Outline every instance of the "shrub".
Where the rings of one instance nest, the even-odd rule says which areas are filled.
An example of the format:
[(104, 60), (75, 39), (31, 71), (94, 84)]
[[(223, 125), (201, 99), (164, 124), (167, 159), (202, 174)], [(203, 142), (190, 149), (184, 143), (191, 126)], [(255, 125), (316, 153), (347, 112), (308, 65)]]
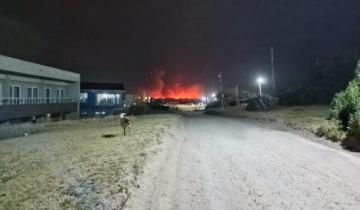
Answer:
[(358, 137), (355, 137), (349, 136), (343, 140), (341, 145), (345, 148), (352, 151), (357, 152), (359, 152), (360, 150), (360, 142)]
[(356, 111), (350, 116), (349, 125), (350, 126), (349, 129), (347, 138), (342, 142), (342, 146), (343, 146), (348, 149), (354, 151), (360, 151), (360, 111)]
[(360, 151), (360, 61), (359, 61), (355, 72), (355, 76), (353, 80), (349, 83), (345, 91), (338, 93), (334, 98), (331, 104), (331, 118), (339, 120), (343, 129), (348, 131), (347, 139), (343, 140), (343, 146), (350, 149)]
[(330, 140), (335, 142), (340, 141), (342, 141), (345, 137), (345, 132), (338, 127), (336, 123), (330, 123), (326, 125), (324, 125), (322, 126), (317, 129), (316, 134), (317, 136), (322, 137), (323, 137)]
[(270, 109), (277, 103), (277, 99), (270, 96), (264, 95), (262, 96), (261, 96), (254, 98), (248, 100), (248, 104), (246, 108), (246, 110), (251, 111), (265, 111)]
[(139, 115), (150, 114), (163, 113), (171, 111), (169, 106), (163, 105), (157, 102), (153, 103), (149, 103), (139, 102), (135, 104), (137, 105), (132, 105), (129, 109), (128, 114), (133, 115)]
[(219, 101), (215, 101), (213, 102), (212, 102), (206, 105), (205, 109), (211, 109), (220, 108), (221, 106), (221, 102)]

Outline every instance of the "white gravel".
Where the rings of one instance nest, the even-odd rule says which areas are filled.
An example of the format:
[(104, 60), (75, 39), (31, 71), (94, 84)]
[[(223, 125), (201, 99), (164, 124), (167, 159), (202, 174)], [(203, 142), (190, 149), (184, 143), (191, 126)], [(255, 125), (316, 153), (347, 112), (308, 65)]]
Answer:
[(199, 116), (197, 117), (185, 117), (175, 133), (167, 137), (167, 141), (163, 146), (163, 152), (154, 159), (148, 163), (138, 189), (127, 204), (129, 209), (217, 209), (360, 209), (360, 159), (345, 151), (327, 147), (289, 133), (263, 128), (236, 120), (217, 117)]

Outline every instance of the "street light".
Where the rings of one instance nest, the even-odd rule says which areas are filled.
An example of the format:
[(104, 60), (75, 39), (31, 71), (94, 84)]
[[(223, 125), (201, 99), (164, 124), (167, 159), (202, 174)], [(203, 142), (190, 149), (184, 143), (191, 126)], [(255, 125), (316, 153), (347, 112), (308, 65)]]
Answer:
[(206, 97), (204, 95), (201, 99), (203, 103), (206, 103)]
[(262, 95), (262, 91), (261, 84), (264, 84), (265, 82), (264, 78), (260, 77), (259, 78), (258, 76), (257, 81), (259, 88), (259, 93), (261, 97)]

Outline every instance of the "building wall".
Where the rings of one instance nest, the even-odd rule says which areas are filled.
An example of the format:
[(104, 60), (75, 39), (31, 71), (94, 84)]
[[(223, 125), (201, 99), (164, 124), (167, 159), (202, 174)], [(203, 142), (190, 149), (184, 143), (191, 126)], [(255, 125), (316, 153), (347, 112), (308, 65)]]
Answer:
[(45, 89), (48, 88), (52, 91), (50, 96), (52, 98), (56, 98), (57, 96), (57, 90), (59, 89), (63, 89), (65, 94), (64, 97), (67, 98), (77, 98), (77, 94), (74, 93), (76, 93), (78, 89), (76, 89), (76, 83), (70, 82), (61, 82), (42, 79), (35, 79), (30, 77), (20, 76), (13, 76), (9, 74), (5, 75), (6, 74), (2, 74), (9, 77), (7, 83), (9, 84), (5, 84), (5, 80), (0, 80), (0, 81), (2, 88), (2, 97), (10, 97), (9, 94), (9, 86), (19, 86), (20, 88), (20, 98), (26, 98), (27, 96), (27, 88), (30, 87), (34, 87), (38, 88), (38, 98), (45, 98)]
[(0, 109), (0, 122), (5, 121), (19, 119), (29, 119), (33, 117), (31, 116), (44, 116), (49, 113), (54, 114), (58, 114), (58, 115), (68, 119), (77, 119), (78, 115), (74, 116), (77, 104), (75, 103), (70, 103), (62, 104), (56, 103), (58, 104), (36, 104), (14, 105), (3, 105)]
[[(67, 114), (74, 119), (78, 119), (79, 115), (80, 76), (81, 75), (73, 73), (20, 60), (0, 55), (0, 114), (1, 112), (0, 121), (9, 120), (21, 117), (22, 118), (45, 115), (48, 114)], [(38, 88), (38, 99), (45, 99), (45, 89), (50, 87), (51, 91), (50, 98), (57, 99), (57, 89), (63, 89), (65, 94), (64, 96), (65, 100), (54, 101), (50, 103), (48, 102), (35, 102), (38, 104), (28, 104), (27, 100), (23, 100), (28, 98), (27, 87), (34, 87)], [(10, 86), (15, 85), (20, 87), (20, 99), (23, 99), (22, 103), (16, 104), (6, 103), (10, 96)]]
[[(88, 98), (86, 103), (81, 103), (80, 106), (80, 113), (83, 115), (91, 116), (95, 116), (97, 112), (98, 113), (104, 113), (100, 115), (109, 115), (117, 113), (120, 110), (124, 109), (124, 105), (125, 91), (123, 90), (81, 90), (81, 93), (87, 93)], [(119, 94), (120, 96), (120, 103), (113, 105), (98, 105), (97, 102), (97, 94), (103, 94), (101, 93), (115, 94)]]
[[(0, 79), (0, 97), (1, 99), (4, 93), (3, 92), (3, 86), (4, 80)], [(1, 102), (0, 101), (0, 103), (1, 103)]]
[(5, 93), (4, 85), (5, 87), (6, 83), (5, 85), (6, 82), (6, 78), (7, 79), (6, 75), (0, 73), (0, 89), (1, 87), (0, 93), (0, 97), (5, 97), (7, 93)]

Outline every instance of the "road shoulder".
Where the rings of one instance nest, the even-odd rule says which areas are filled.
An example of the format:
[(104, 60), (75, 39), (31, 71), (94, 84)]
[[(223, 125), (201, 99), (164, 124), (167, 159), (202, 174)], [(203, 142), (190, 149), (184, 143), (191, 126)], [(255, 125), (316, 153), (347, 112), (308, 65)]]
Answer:
[(204, 112), (204, 114), (213, 116), (229, 118), (237, 120), (251, 124), (260, 127), (286, 132), (302, 137), (307, 140), (329, 147), (333, 149), (338, 150), (357, 157), (360, 157), (360, 153), (352, 152), (343, 149), (339, 142), (334, 142), (322, 137), (318, 137), (313, 129), (302, 127), (297, 124), (291, 123), (287, 120), (281, 120), (273, 118), (266, 116), (260, 118), (258, 112), (253, 118), (249, 115), (235, 114), (228, 112), (224, 111), (218, 110), (208, 110)]

